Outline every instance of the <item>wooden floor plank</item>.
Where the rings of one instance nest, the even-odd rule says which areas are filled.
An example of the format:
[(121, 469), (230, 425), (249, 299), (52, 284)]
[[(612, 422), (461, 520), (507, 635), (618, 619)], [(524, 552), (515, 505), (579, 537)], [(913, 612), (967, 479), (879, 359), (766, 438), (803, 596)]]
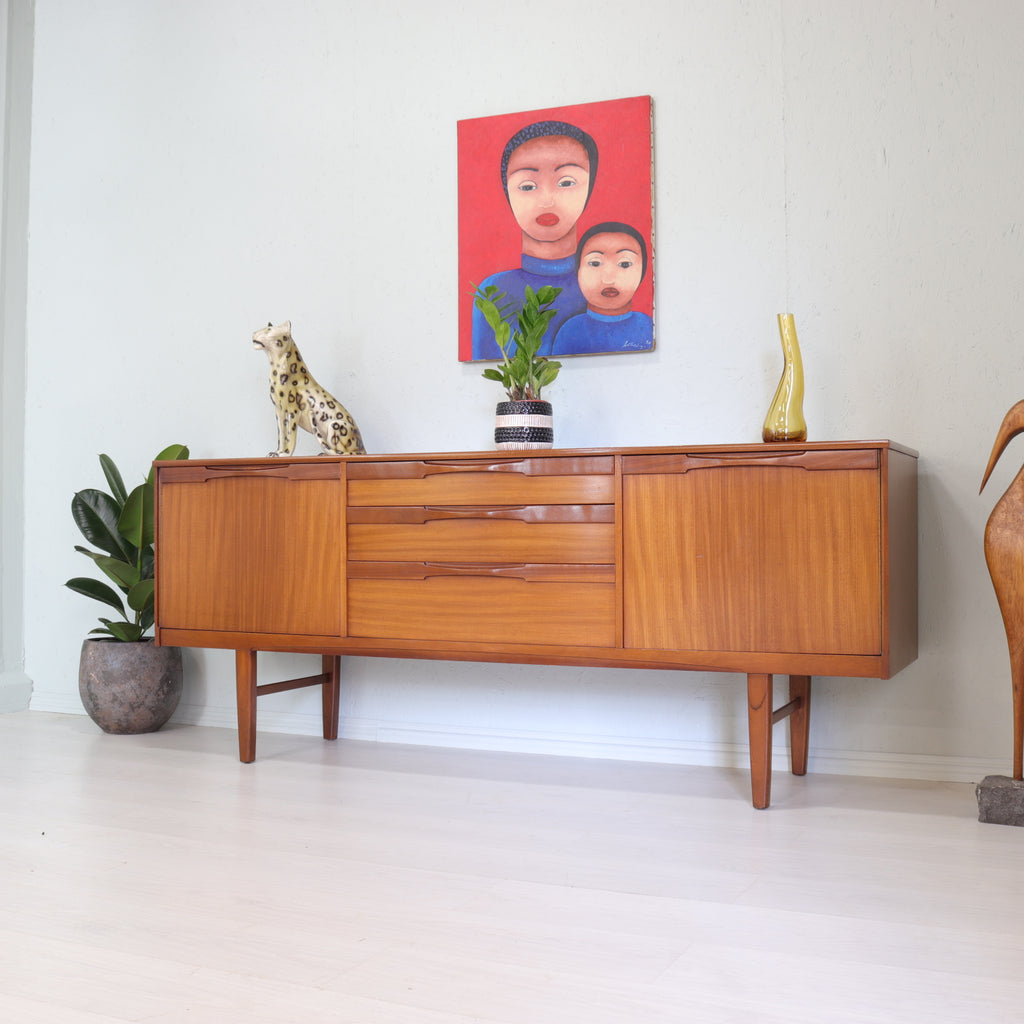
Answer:
[(750, 808), (744, 771), (404, 746), (265, 734), (256, 764), (238, 764), (233, 730), (175, 726), (141, 737), (106, 737), (86, 717), (19, 712), (0, 718), (0, 1019), (61, 1024), (120, 1024), (128, 1021), (383, 1024), (579, 1024), (854, 1022), (1004, 1024), (1024, 1006), (1024, 886), (1019, 882), (1024, 830), (979, 824), (969, 785), (776, 774), (769, 811)]

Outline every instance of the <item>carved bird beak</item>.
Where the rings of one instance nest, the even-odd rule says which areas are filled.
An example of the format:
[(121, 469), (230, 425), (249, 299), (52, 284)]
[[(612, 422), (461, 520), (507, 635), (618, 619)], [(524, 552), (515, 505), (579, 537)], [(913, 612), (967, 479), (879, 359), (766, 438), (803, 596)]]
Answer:
[(1000, 456), (1012, 439), (1024, 431), (1024, 400), (1017, 402), (1006, 414), (999, 429), (979, 490), (980, 494)]

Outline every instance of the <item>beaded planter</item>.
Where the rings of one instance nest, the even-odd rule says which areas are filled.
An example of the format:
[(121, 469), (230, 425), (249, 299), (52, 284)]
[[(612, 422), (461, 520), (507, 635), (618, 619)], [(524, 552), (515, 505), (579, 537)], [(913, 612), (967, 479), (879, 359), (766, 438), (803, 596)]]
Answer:
[(499, 449), (539, 449), (553, 447), (553, 417), (551, 404), (541, 399), (497, 402), (494, 436), (495, 446)]

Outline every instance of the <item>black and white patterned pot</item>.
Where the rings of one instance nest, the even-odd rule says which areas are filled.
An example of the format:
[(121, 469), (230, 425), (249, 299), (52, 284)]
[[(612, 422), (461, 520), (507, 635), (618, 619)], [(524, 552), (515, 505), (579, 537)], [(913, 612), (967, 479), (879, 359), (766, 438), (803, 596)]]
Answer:
[(553, 417), (551, 404), (541, 399), (497, 402), (494, 438), (496, 449), (539, 449), (553, 447)]

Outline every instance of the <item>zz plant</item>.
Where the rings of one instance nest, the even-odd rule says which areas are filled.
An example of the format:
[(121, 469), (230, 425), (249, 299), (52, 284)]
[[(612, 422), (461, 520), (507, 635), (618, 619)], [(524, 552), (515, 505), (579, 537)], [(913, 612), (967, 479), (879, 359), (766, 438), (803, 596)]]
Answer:
[[(556, 379), (562, 364), (538, 354), (550, 321), (557, 314), (553, 304), (562, 289), (546, 285), (536, 291), (527, 285), (523, 306), (518, 310), (494, 284), (478, 290), (474, 293), (474, 302), (493, 331), (503, 358), (498, 366), (484, 369), (482, 377), (499, 382), (505, 389), (510, 401), (540, 399), (542, 389)], [(513, 313), (516, 325), (514, 333), (512, 327)]]
[[(99, 551), (75, 544), (75, 550), (90, 558), (114, 585), (88, 577), (74, 577), (64, 584), (73, 591), (96, 600), (116, 610), (121, 620), (100, 617), (101, 626), (89, 631), (120, 642), (135, 642), (145, 638), (154, 621), (154, 474), (152, 470), (143, 482), (128, 493), (118, 468), (108, 455), (100, 454), (99, 460), (111, 494), (97, 489), (82, 490), (74, 494), (71, 509), (74, 520), (85, 539)], [(155, 460), (186, 459), (189, 453), (186, 445), (174, 444), (159, 453)]]

